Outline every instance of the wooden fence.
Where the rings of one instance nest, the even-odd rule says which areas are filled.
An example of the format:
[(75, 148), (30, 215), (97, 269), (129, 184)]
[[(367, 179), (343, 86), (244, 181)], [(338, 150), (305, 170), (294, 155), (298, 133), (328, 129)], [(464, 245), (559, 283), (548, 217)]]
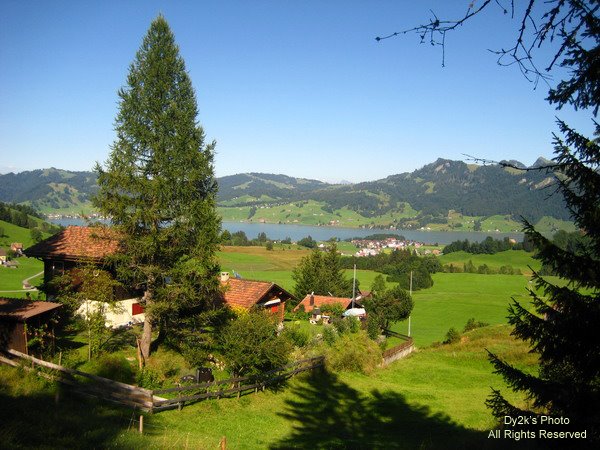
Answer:
[[(152, 391), (94, 375), (77, 370), (68, 368), (30, 356), (9, 348), (6, 352), (17, 359), (10, 359), (0, 355), (0, 362), (16, 367), (20, 366), (32, 370), (41, 368), (40, 375), (68, 386), (70, 391), (85, 395), (99, 398), (124, 405), (138, 408), (145, 411), (151, 411), (153, 406), (154, 398)], [(52, 372), (45, 371), (42, 369), (51, 369)]]
[(244, 392), (263, 390), (268, 386), (293, 376), (299, 373), (323, 366), (325, 357), (319, 356), (298, 361), (269, 372), (263, 373), (256, 377), (240, 377), (165, 389), (154, 390), (153, 394), (166, 394), (170, 396), (175, 395), (175, 397), (167, 399), (155, 399), (153, 406), (153, 411), (161, 411), (167, 409), (180, 408), (186, 403), (199, 401), (204, 399), (230, 397), (235, 395), (239, 397)]
[(394, 361), (402, 358), (406, 356), (411, 353), (414, 349), (414, 342), (412, 337), (389, 330), (384, 330), (384, 335), (391, 337), (396, 337), (405, 341), (402, 343), (388, 349), (384, 350), (382, 355), (384, 362), (384, 366)]
[[(235, 396), (239, 397), (245, 392), (263, 390), (268, 386), (289, 378), (301, 372), (311, 370), (324, 365), (324, 357), (322, 356), (297, 361), (272, 371), (263, 373), (256, 377), (240, 377), (164, 389), (150, 390), (115, 381), (41, 360), (14, 350), (7, 350), (14, 359), (0, 355), (0, 362), (16, 367), (21, 366), (30, 370), (42, 368), (40, 375), (67, 385), (71, 391), (85, 395), (99, 398), (127, 406), (131, 406), (147, 412), (159, 412), (164, 410), (176, 408), (181, 409), (184, 405), (206, 399), (214, 398), (218, 399)], [(160, 397), (156, 394), (166, 394), (169, 398)], [(52, 373), (47, 373), (42, 369), (51, 369)]]

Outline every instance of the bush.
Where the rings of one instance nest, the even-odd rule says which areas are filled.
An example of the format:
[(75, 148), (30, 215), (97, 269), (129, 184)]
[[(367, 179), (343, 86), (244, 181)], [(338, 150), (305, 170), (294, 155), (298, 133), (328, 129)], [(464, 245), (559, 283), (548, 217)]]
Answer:
[(277, 325), (271, 315), (265, 311), (253, 311), (248, 314), (237, 318), (224, 328), (219, 337), (221, 353), (231, 374), (235, 376), (254, 376), (275, 369), (284, 365), (288, 362), (291, 346), (288, 340), (277, 336)]
[(459, 342), (461, 338), (461, 334), (453, 327), (451, 328), (450, 328), (446, 334), (446, 339), (442, 342), (445, 344), (451, 344)]
[(90, 363), (90, 373), (94, 374), (98, 376), (125, 383), (130, 384), (134, 381), (134, 370), (128, 360), (124, 356), (115, 354), (105, 354)]
[(382, 361), (382, 355), (380, 347), (374, 342), (368, 338), (365, 332), (362, 331), (356, 334), (347, 334), (339, 337), (335, 343), (325, 351), (326, 363), (329, 369), (335, 371), (343, 371), (358, 372), (368, 374), (372, 372)]
[(304, 347), (308, 344), (309, 340), (309, 335), (307, 331), (299, 328), (292, 325), (293, 326), (286, 326), (281, 334), (283, 338), (287, 340), (294, 346), (300, 348)]
[(340, 318), (337, 317), (333, 319), (332, 323), (339, 335), (345, 334), (349, 332), (349, 325), (347, 320)]
[(476, 321), (474, 318), (470, 318), (465, 325), (463, 332), (465, 333), (472, 330), (483, 327), (490, 325), (488, 323)]
[(140, 387), (148, 389), (157, 389), (162, 387), (161, 377), (159, 373), (153, 369), (148, 367), (145, 367), (137, 373), (136, 378), (136, 384)]
[(338, 335), (336, 329), (328, 326), (323, 329), (323, 339), (326, 344), (330, 346), (334, 344), (337, 339)]
[(345, 319), (348, 323), (348, 329), (350, 333), (356, 333), (360, 331), (361, 325), (360, 320), (354, 317), (347, 317), (349, 318)]

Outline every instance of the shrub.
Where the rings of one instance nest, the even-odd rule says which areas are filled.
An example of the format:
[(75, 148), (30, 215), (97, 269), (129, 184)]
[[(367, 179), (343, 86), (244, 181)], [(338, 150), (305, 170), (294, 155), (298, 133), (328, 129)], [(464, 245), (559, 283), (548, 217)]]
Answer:
[(251, 376), (275, 369), (284, 365), (288, 362), (291, 346), (288, 340), (277, 336), (277, 326), (272, 316), (267, 311), (253, 311), (248, 314), (237, 318), (224, 328), (219, 337), (221, 353), (230, 372), (235, 376)]
[(356, 333), (360, 331), (361, 325), (360, 320), (354, 317), (348, 317), (346, 320), (348, 324), (348, 329), (350, 333)]
[(366, 331), (369, 338), (373, 340), (377, 340), (380, 334), (380, 323), (378, 317), (373, 315), (369, 315), (367, 319), (366, 327)]
[(463, 332), (467, 332), (475, 329), (478, 328), (484, 327), (489, 325), (489, 323), (481, 322), (477, 321), (473, 318), (470, 318), (465, 325)]
[(115, 354), (105, 354), (94, 360), (91, 361), (90, 368), (90, 372), (98, 376), (129, 384), (133, 382), (134, 376), (134, 370), (128, 360), (124, 356)]
[(307, 331), (303, 329), (293, 326), (288, 326), (284, 328), (282, 333), (282, 337), (290, 342), (294, 346), (300, 348), (304, 347), (308, 344), (309, 340), (309, 335)]
[(326, 359), (328, 368), (334, 371), (343, 371), (358, 372), (367, 374), (372, 372), (382, 361), (382, 355), (380, 347), (374, 342), (368, 338), (365, 332), (362, 331), (356, 334), (347, 334), (339, 337), (333, 345), (326, 350)]
[(334, 344), (337, 339), (338, 336), (336, 331), (335, 328), (331, 327), (325, 327), (323, 330), (323, 339), (326, 344), (330, 346)]
[(453, 326), (452, 328), (450, 328), (446, 334), (446, 338), (443, 343), (446, 344), (451, 344), (456, 343), (460, 341), (461, 335)]
[(334, 318), (332, 322), (332, 323), (339, 335), (345, 334), (349, 332), (349, 325), (347, 320), (340, 318)]
[(136, 384), (140, 387), (148, 389), (157, 389), (162, 387), (161, 377), (159, 373), (155, 370), (149, 367), (145, 367), (137, 373), (136, 378)]

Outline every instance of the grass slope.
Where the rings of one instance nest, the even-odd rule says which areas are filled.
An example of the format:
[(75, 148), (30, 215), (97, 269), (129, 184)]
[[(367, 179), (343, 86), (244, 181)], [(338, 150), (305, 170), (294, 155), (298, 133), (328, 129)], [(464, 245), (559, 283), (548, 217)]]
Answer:
[[(431, 448), (508, 448), (513, 441), (496, 442), (487, 439), (487, 431), (495, 424), (484, 403), (491, 386), (507, 391), (500, 377), (493, 374), (484, 349), (488, 348), (529, 371), (535, 370), (535, 361), (523, 343), (512, 339), (506, 325), (472, 331), (462, 343), (420, 351), (369, 376), (352, 373), (319, 373), (295, 378), (283, 389), (244, 396), (240, 399), (213, 400), (185, 406), (181, 412), (176, 410), (145, 417), (145, 435), (137, 435), (135, 420), (139, 413), (93, 400), (71, 396), (61, 391), (59, 403), (54, 402), (58, 389), (17, 369), (0, 366), (0, 439), (6, 447), (67, 448), (217, 448), (222, 436), (226, 437), (228, 449), (343, 448), (398, 449)], [(514, 401), (514, 396), (508, 391), (508, 397)]]
[(521, 250), (509, 250), (492, 255), (486, 254), (471, 254), (463, 251), (446, 254), (438, 257), (442, 265), (451, 264), (462, 268), (464, 264), (471, 260), (476, 267), (486, 264), (491, 268), (498, 269), (504, 265), (509, 265), (516, 269), (520, 269), (523, 274), (530, 275), (532, 269), (537, 271), (541, 266), (540, 261), (533, 259), (532, 254)]
[[(413, 292), (414, 306), (411, 318), (411, 329), (416, 345), (421, 347), (429, 345), (436, 341), (442, 341), (450, 327), (454, 327), (461, 332), (468, 318), (492, 324), (503, 324), (507, 322), (507, 309), (512, 296), (523, 304), (528, 306), (529, 298), (526, 290), (529, 285), (529, 280), (526, 276), (463, 274), (438, 273), (433, 275), (434, 287), (427, 289)], [(403, 333), (407, 333), (408, 321), (395, 324), (393, 330)]]
[[(19, 297), (24, 296), (24, 293), (4, 293), (1, 291), (16, 290), (22, 290), (22, 281), (43, 271), (43, 263), (35, 258), (20, 257), (13, 260), (18, 264), (18, 268), (12, 268), (0, 267), (0, 296), (15, 297)], [(30, 280), (29, 283), (33, 286), (39, 285), (43, 280), (43, 276), (41, 275)]]

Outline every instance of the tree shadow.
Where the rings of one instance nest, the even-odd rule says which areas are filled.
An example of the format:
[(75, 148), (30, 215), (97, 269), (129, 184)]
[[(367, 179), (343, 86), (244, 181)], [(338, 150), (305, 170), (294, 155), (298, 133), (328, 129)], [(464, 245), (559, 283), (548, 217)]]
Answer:
[(278, 414), (292, 423), (292, 433), (270, 447), (274, 449), (305, 448), (347, 449), (392, 449), (459, 448), (464, 449), (501, 448), (506, 446), (507, 442), (496, 442), (487, 439), (487, 432), (470, 430), (452, 421), (447, 415), (440, 413), (432, 414), (427, 406), (409, 405), (403, 395), (395, 392), (381, 392), (373, 389), (370, 396), (365, 395), (343, 382), (334, 374), (324, 371), (317, 371), (306, 377), (305, 381), (292, 386), (293, 399), (286, 400), (286, 408)]
[[(114, 406), (101, 401), (73, 395), (59, 387), (53, 387), (24, 395), (13, 395), (0, 387), (0, 448), (108, 448), (113, 446), (116, 439), (128, 430), (131, 412), (124, 408)], [(129, 447), (126, 442), (123, 447)]]

